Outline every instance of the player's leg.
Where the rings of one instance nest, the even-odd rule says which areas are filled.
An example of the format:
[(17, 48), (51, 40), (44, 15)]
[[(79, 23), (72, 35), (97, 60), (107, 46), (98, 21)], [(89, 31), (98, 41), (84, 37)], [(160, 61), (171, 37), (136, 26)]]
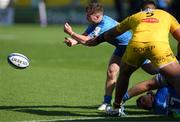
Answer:
[(120, 104), (125, 93), (126, 93), (129, 83), (130, 76), (131, 76), (133, 72), (138, 68), (133, 66), (132, 66), (122, 62), (121, 64), (121, 68), (119, 76), (117, 80), (116, 87), (115, 98), (114, 107), (116, 108), (120, 108)]
[(106, 111), (108, 115), (114, 116), (123, 115), (123, 112), (121, 106), (122, 99), (126, 92), (129, 84), (129, 81), (130, 77), (135, 70), (140, 67), (145, 60), (144, 57), (145, 59), (144, 53), (141, 53), (137, 50), (135, 49), (143, 48), (144, 44), (145, 43), (139, 43), (133, 44), (135, 43), (130, 43), (127, 48), (124, 55), (123, 56), (122, 61), (120, 65), (121, 67), (120, 73), (116, 83), (116, 89), (115, 96), (114, 109), (107, 109)]
[(115, 85), (117, 79), (117, 75), (120, 69), (121, 57), (115, 55), (111, 55), (113, 56), (111, 57), (107, 71), (107, 75), (105, 87), (105, 95), (112, 96), (112, 95)]
[(117, 78), (117, 75), (120, 69), (121, 58), (123, 55), (125, 51), (126, 47), (126, 45), (122, 45), (117, 48), (115, 50), (112, 56), (111, 55), (111, 59), (110, 59), (107, 71), (107, 74), (105, 86), (105, 93), (103, 103), (98, 109), (99, 110), (105, 110), (106, 106), (111, 104), (113, 90), (114, 90)]
[(120, 69), (121, 57), (113, 55), (111, 56), (113, 57), (111, 57), (107, 71), (107, 75), (105, 89), (105, 95), (112, 96), (112, 95), (115, 85), (117, 79), (117, 75)]
[(122, 61), (120, 65), (121, 65), (121, 68), (119, 76), (117, 80), (116, 86), (115, 101), (114, 107), (116, 108), (120, 107), (121, 102), (123, 97), (127, 91), (128, 86), (129, 82), (129, 79), (132, 73), (141, 66), (144, 61), (145, 61), (143, 53), (139, 53), (139, 51), (135, 51), (135, 49), (138, 49), (143, 47), (145, 45), (140, 43), (136, 44), (130, 43), (127, 48), (125, 54), (123, 56)]
[(168, 44), (160, 42), (155, 42), (151, 43), (152, 47), (154, 44), (154, 47), (151, 52), (149, 57), (151, 61), (154, 66), (159, 68), (159, 72), (166, 78), (169, 83), (170, 84), (174, 87), (178, 95), (179, 94), (180, 96), (180, 66), (170, 47)]
[(111, 116), (123, 116), (125, 115), (124, 110), (124, 108), (121, 103), (123, 97), (127, 90), (129, 84), (129, 80), (131, 75), (137, 68), (137, 67), (132, 66), (122, 62), (121, 64), (121, 68), (119, 76), (116, 83), (115, 96), (115, 100), (113, 106), (114, 106), (113, 110), (112, 108), (108, 108), (106, 109), (106, 113)]
[(166, 80), (167, 78), (168, 83), (172, 85), (175, 89), (178, 95), (180, 95), (180, 66), (178, 62), (173, 62), (169, 64), (160, 69), (160, 73), (164, 76), (165, 76)]
[(112, 55), (111, 59), (110, 59), (107, 71), (107, 74), (105, 86), (105, 93), (103, 103), (98, 109), (99, 110), (105, 110), (108, 104), (109, 106), (111, 103), (113, 90), (114, 90), (117, 78), (117, 75), (120, 69), (120, 67), (121, 57), (113, 55)]
[(153, 79), (143, 81), (137, 84), (129, 89), (128, 90), (124, 96), (123, 97), (123, 103), (124, 103), (128, 100), (133, 97), (141, 94), (148, 91), (153, 90), (160, 88), (160, 86), (158, 82), (157, 82), (155, 78), (151, 78)]
[(155, 74), (155, 78), (154, 76), (151, 80), (146, 80), (139, 83), (129, 89), (128, 90), (124, 96), (123, 97), (123, 103), (124, 103), (131, 98), (138, 95), (148, 91), (158, 89), (160, 88), (168, 85), (166, 77), (165, 79), (160, 73), (156, 75)]

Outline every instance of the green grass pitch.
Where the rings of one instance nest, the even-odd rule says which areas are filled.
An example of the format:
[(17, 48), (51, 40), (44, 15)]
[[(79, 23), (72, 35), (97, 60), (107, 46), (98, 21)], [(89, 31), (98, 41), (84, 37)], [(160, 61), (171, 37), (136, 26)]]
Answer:
[[(108, 117), (102, 112), (97, 111), (97, 106), (101, 104), (104, 93), (104, 85), (108, 61), (113, 51), (114, 47), (105, 43), (99, 46), (91, 48), (80, 46), (81, 45), (71, 48), (68, 47), (63, 43), (65, 35), (62, 26), (52, 26), (45, 28), (40, 28), (39, 26), (31, 25), (17, 25), (12, 27), (0, 27), (0, 121), (35, 121), (54, 121), (77, 120), (101, 121), (108, 120), (171, 120), (171, 118), (157, 116), (151, 114), (147, 111), (138, 110), (135, 106), (135, 98), (131, 100), (127, 103), (127, 111), (128, 117), (120, 118), (122, 117)], [(30, 65), (27, 69), (21, 70), (15, 69), (7, 63), (7, 55), (13, 52), (17, 52), (25, 55), (30, 58)], [(131, 76), (130, 86), (144, 80), (153, 77), (145, 73), (140, 69), (134, 73), (132, 77)], [(84, 30), (85, 26), (75, 26), (74, 30), (80, 33)], [(176, 51), (175, 41), (171, 39), (173, 51)]]

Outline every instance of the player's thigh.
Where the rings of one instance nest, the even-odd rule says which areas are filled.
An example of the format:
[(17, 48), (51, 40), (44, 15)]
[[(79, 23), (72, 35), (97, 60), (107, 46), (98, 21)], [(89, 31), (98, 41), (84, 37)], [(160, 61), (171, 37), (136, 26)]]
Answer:
[(121, 65), (120, 76), (126, 76), (130, 77), (133, 72), (137, 69), (139, 68), (137, 67), (135, 67), (126, 63), (127, 62), (121, 62)]
[(109, 63), (108, 70), (113, 71), (114, 71), (118, 72), (120, 68), (121, 60), (123, 55), (125, 51), (127, 46), (125, 45), (121, 45), (117, 47), (114, 51), (110, 59)]
[(151, 43), (150, 46), (153, 47), (151, 51), (150, 50), (150, 54), (148, 51), (146, 52), (148, 56), (148, 57), (151, 61), (152, 63), (155, 67), (160, 69), (165, 66), (173, 62), (177, 62), (177, 60), (172, 51), (169, 45), (170, 44), (159, 42), (153, 42), (155, 43)]
[(166, 77), (164, 78), (167, 78), (168, 82), (170, 82), (172, 77), (175, 77), (180, 76), (180, 66), (178, 62), (173, 62), (163, 67), (159, 70), (162, 75)]

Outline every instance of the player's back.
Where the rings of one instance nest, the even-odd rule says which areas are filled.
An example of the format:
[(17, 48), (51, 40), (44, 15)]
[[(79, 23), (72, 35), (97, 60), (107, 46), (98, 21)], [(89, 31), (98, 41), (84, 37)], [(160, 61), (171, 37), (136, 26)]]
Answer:
[(131, 28), (134, 34), (133, 35), (133, 41), (143, 42), (160, 41), (167, 43), (168, 43), (168, 39), (169, 31), (174, 31), (177, 26), (179, 25), (173, 17), (168, 13), (162, 10), (157, 10), (159, 9), (153, 10), (149, 9), (144, 11), (143, 11), (133, 15), (126, 20), (128, 23), (128, 28)]

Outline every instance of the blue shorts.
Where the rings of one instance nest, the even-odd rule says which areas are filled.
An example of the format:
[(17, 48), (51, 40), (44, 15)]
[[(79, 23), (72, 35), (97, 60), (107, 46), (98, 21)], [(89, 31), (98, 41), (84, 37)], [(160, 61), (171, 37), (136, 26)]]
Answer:
[(116, 48), (113, 53), (113, 55), (120, 57), (122, 57), (125, 52), (127, 45), (120, 45), (117, 47)]

